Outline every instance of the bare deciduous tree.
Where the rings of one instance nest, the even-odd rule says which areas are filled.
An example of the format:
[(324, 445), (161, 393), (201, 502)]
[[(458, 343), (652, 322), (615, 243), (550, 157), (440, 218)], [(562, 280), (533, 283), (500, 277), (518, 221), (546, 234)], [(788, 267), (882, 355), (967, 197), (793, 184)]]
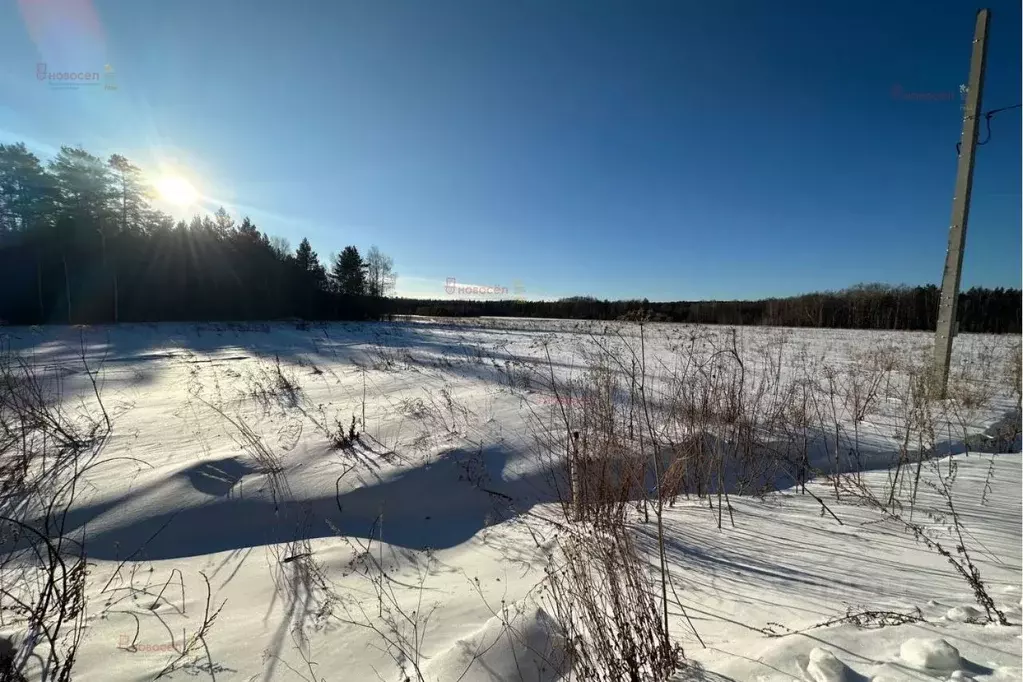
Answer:
[(393, 271), (393, 259), (380, 251), (374, 244), (369, 249), (365, 258), (366, 272), (366, 281), (367, 293), (371, 296), (385, 296), (394, 289), (397, 276)]

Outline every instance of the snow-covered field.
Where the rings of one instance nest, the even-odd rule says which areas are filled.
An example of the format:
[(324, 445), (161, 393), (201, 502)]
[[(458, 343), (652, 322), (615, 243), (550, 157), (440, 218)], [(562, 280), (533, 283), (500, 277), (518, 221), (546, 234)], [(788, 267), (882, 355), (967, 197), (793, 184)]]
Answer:
[[(83, 538), (88, 559), (84, 629), (73, 679), (87, 681), (173, 679), (350, 681), (416, 679), (439, 680), (565, 680), (555, 610), (542, 586), (567, 522), (548, 476), (550, 440), (591, 410), (598, 365), (619, 374), (609, 400), (619, 405), (640, 391), (621, 376), (639, 377), (657, 423), (688, 391), (741, 377), (740, 390), (802, 449), (812, 480), (803, 489), (792, 469), (770, 471), (771, 490), (721, 478), (700, 496), (686, 488), (663, 510), (664, 555), (670, 576), (669, 631), (687, 657), (675, 680), (844, 680), (1021, 679), (1021, 461), (1016, 434), (1011, 454), (994, 454), (998, 434), (1019, 418), (1011, 368), (1020, 337), (961, 336), (956, 342), (951, 397), (917, 414), (907, 367), (927, 356), (932, 336), (920, 333), (706, 327), (490, 318), (474, 322), (423, 319), (379, 324), (175, 324), (1, 329), (0, 352), (23, 359), (50, 389), (58, 388), (67, 418), (111, 423), (91, 468), (81, 474), (63, 533)], [(936, 541), (963, 564), (962, 543), (995, 604), (1011, 625), (990, 624), (968, 581), (933, 546)], [(656, 567), (659, 534), (631, 500), (626, 520), (639, 551)], [(852, 493), (873, 490), (882, 500), (895, 485), (901, 522)], [(21, 647), (28, 627), (2, 603), (0, 629)], [(39, 584), (20, 556), (0, 577), (9, 590), (17, 575)], [(700, 422), (717, 436), (733, 426), (717, 413)], [(346, 448), (335, 441), (353, 425), (360, 436)]]

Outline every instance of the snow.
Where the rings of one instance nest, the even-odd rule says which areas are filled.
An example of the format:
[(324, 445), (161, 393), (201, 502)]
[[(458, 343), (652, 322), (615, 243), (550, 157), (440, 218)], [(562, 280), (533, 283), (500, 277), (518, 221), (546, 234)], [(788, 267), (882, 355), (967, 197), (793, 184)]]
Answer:
[(431, 681), (442, 682), (461, 679), (486, 679), (495, 682), (516, 682), (523, 679), (550, 682), (560, 679), (567, 653), (557, 623), (543, 609), (534, 606), (526, 611), (495, 616), (486, 622), (480, 630), (469, 637), (460, 640), (428, 663), (426, 678)]
[[(86, 682), (154, 679), (201, 624), (207, 601), (224, 606), (206, 638), (216, 680), (397, 680), (420, 673), (428, 681), (558, 680), (568, 652), (551, 609), (537, 595), (558, 534), (559, 507), (536, 457), (535, 423), (561, 409), (542, 380), (549, 371), (564, 380), (583, 377), (595, 343), (640, 342), (636, 324), (496, 319), (388, 324), (174, 324), (0, 329), (1, 341), (60, 383), (68, 410), (76, 410), (93, 396), (84, 355), (115, 426), (68, 517), (68, 528), (85, 536), (89, 560), (87, 625), (73, 679)], [(1019, 680), (1021, 651), (1021, 455), (967, 452), (965, 439), (943, 424), (933, 445), (940, 457), (923, 468), (914, 520), (946, 538), (940, 497), (926, 482), (956, 463), (955, 501), (974, 560), (1010, 626), (986, 624), (969, 585), (936, 553), (862, 503), (836, 496), (823, 476), (806, 485), (842, 523), (790, 480), (762, 497), (729, 490), (734, 526), (704, 499), (680, 497), (664, 516), (665, 552), (675, 593), (670, 596), (670, 631), (695, 671), (719, 680)], [(766, 358), (782, 357), (781, 375), (794, 380), (799, 357), (851, 368), (871, 349), (893, 347), (904, 357), (927, 352), (930, 334), (738, 328), (737, 344), (752, 374), (770, 371)], [(883, 394), (861, 421), (844, 416), (842, 437), (858, 433), (864, 485), (883, 487), (898, 453), (898, 394)], [(673, 345), (730, 342), (730, 329), (645, 324), (648, 366), (673, 365)], [(972, 433), (991, 432), (1017, 405), (1013, 397), (997, 390), (984, 410), (961, 411)], [(1019, 339), (963, 335), (955, 343), (960, 365)], [(325, 432), (364, 415), (363, 437), (351, 451), (334, 451)], [(815, 465), (852, 472), (855, 462), (824, 439), (810, 454)], [(165, 680), (209, 678), (207, 655), (191, 652)], [(656, 555), (656, 528), (632, 513), (629, 524), (642, 552)], [(914, 614), (914, 620), (883, 626), (867, 615), (855, 623), (842, 617), (866, 612)], [(272, 452), (275, 462), (254, 456), (246, 429)], [(272, 390), (278, 373), (297, 385), (294, 392)], [(0, 623), (0, 631), (20, 642), (25, 632)]]
[(805, 667), (805, 672), (810, 682), (850, 682), (853, 678), (853, 673), (847, 666), (830, 652), (824, 649), (815, 647), (811, 650), (808, 661)]
[(943, 639), (933, 638), (928, 639), (914, 638), (903, 642), (900, 649), (900, 657), (909, 665), (922, 668), (953, 671), (959, 669), (961, 662), (958, 650)]
[(958, 622), (980, 622), (984, 617), (983, 612), (972, 606), (959, 606), (949, 609), (945, 616), (948, 620)]

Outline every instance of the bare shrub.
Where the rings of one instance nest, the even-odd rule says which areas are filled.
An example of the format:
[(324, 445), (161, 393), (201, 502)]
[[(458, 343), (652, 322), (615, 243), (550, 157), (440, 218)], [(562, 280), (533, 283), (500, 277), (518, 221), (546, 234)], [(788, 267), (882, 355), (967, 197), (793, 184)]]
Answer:
[(200, 651), (205, 655), (206, 663), (206, 670), (215, 681), (215, 667), (206, 639), (210, 632), (218, 615), (226, 603), (226, 600), (222, 601), (219, 607), (212, 608), (212, 592), (209, 580), (205, 573), (200, 572), (205, 582), (206, 590), (206, 599), (203, 619), (200, 626), (192, 636), (183, 640), (180, 650), (176, 651), (177, 656), (161, 669), (154, 679), (159, 679), (174, 672), (185, 668), (194, 661), (185, 660), (195, 657)]
[(547, 568), (546, 599), (551, 612), (564, 630), (574, 679), (590, 682), (639, 682), (667, 680), (683, 666), (683, 651), (679, 645), (670, 643), (645, 563), (639, 557), (627, 533), (620, 527), (591, 533), (574, 533), (559, 543), (563, 559), (560, 565), (553, 564)]
[(195, 397), (233, 426), (237, 434), (235, 440), (259, 465), (262, 472), (267, 476), (275, 511), (279, 509), (280, 504), (292, 498), (292, 494), (284, 470), (284, 466), (281, 456), (258, 434), (240, 417), (234, 418), (228, 415), (219, 407), (200, 397)]
[(428, 625), (438, 603), (426, 604), (423, 600), (426, 591), (425, 582), (437, 563), (431, 552), (424, 552), (425, 564), (418, 564), (418, 556), (410, 552), (409, 556), (414, 559), (418, 575), (414, 603), (408, 604), (400, 595), (409, 586), (392, 578), (383, 562), (383, 555), (373, 556), (372, 539), (365, 543), (357, 538), (348, 537), (335, 527), (338, 536), (353, 549), (354, 555), (347, 567), (346, 574), (362, 578), (372, 589), (371, 599), (364, 599), (353, 593), (337, 599), (338, 612), (332, 616), (339, 622), (372, 631), (384, 645), (384, 649), (400, 673), (400, 679), (418, 682), (425, 682), (423, 647), (429, 631)]
[(87, 412), (71, 417), (63, 407), (59, 369), (49, 378), (7, 349), (0, 349), (0, 516), (0, 595), (5, 613), (12, 618), (6, 625), (24, 633), (4, 665), (11, 680), (31, 674), (44, 682), (69, 681), (84, 630), (86, 558), (82, 538), (73, 536), (66, 526), (67, 515), (76, 498), (84, 474), (94, 466), (109, 431), (109, 421), (96, 390), (96, 398), (102, 418), (92, 418)]
[[(562, 530), (563, 565), (549, 567), (548, 579), (553, 612), (569, 638), (569, 656), (573, 663), (573, 674), (582, 680), (665, 680), (682, 665), (682, 649), (671, 642), (668, 630), (666, 558), (664, 553), (662, 516), (665, 499), (662, 484), (666, 454), (672, 450), (654, 424), (661, 408), (652, 404), (647, 375), (644, 328), (641, 324), (638, 350), (622, 336), (615, 347), (598, 344), (600, 352), (590, 357), (583, 382), (557, 382), (547, 347), (548, 389), (554, 396), (549, 420), (535, 419), (534, 432), (542, 463), (549, 472), (568, 524)], [(658, 535), (658, 576), (650, 575), (633, 548), (626, 522), (629, 501), (640, 499), (646, 520), (652, 507)], [(653, 473), (654, 505), (646, 504), (647, 473)]]
[(846, 374), (846, 404), (855, 422), (862, 422), (881, 397), (888, 397), (891, 386), (892, 375), (900, 365), (900, 354), (898, 348), (891, 344), (876, 344), (868, 351), (852, 354), (849, 370)]
[(360, 432), (356, 429), (357, 423), (356, 417), (352, 415), (350, 424), (346, 428), (339, 418), (335, 418), (333, 427), (328, 430), (328, 439), (331, 447), (336, 450), (346, 450), (352, 448), (360, 439)]
[[(947, 470), (942, 470), (935, 460), (928, 469), (933, 475), (924, 483), (941, 498), (943, 509), (926, 509), (925, 514), (932, 523), (925, 525), (905, 515), (902, 500), (890, 498), (887, 502), (882, 502), (871, 488), (861, 482), (847, 482), (847, 490), (854, 496), (878, 512), (885, 519), (895, 523), (913, 534), (914, 538), (944, 558), (954, 570), (970, 587), (976, 601), (984, 610), (989, 622), (996, 622), (1001, 625), (1009, 625), (1007, 618), (995, 603), (982, 579), (979, 568), (973, 560), (963, 534), (969, 535), (962, 525), (961, 519), (953, 498), (953, 487), (956, 479), (957, 467), (954, 459), (949, 458)], [(941, 529), (947, 529), (953, 546), (949, 548), (941, 536)]]
[[(1021, 360), (1019, 343), (1001, 344), (992, 340), (976, 342), (973, 348), (960, 354), (950, 371), (947, 392), (946, 426), (951, 440), (953, 426), (955, 436), (963, 442), (967, 453), (974, 450), (999, 453), (1016, 451), (1021, 430), (1019, 373)], [(1014, 406), (984, 433), (977, 432), (983, 418), (991, 413), (1004, 392), (1014, 398)]]
[(256, 368), (249, 376), (249, 395), (257, 401), (265, 410), (269, 410), (276, 406), (285, 408), (297, 406), (300, 385), (292, 369), (286, 366), (282, 366), (279, 356), (275, 355), (273, 364), (260, 360)]
[(1018, 340), (1009, 346), (1006, 351), (1008, 357), (1005, 363), (1007, 370), (1002, 373), (1003, 380), (1011, 392), (1015, 397), (1018, 404), (1023, 398), (1023, 347)]

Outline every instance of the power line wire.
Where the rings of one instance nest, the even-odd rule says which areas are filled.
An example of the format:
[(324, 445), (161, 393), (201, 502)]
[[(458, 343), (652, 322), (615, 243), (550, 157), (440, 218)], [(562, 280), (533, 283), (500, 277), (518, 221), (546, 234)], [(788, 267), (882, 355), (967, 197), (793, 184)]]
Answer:
[(978, 145), (986, 144), (990, 139), (991, 133), (990, 122), (993, 115), (1002, 111), (1020, 108), (1023, 104), (1018, 104), (1010, 106), (992, 110), (989, 111), (984, 114), (985, 118), (986, 135), (984, 141), (978, 143)]
[[(1023, 107), (1023, 103), (990, 110), (984, 113), (985, 125), (985, 130), (986, 134), (984, 140), (977, 142), (978, 147), (986, 144), (990, 141), (991, 135), (990, 120), (996, 114), (1005, 111)], [(960, 153), (961, 143), (956, 143), (957, 157)]]

